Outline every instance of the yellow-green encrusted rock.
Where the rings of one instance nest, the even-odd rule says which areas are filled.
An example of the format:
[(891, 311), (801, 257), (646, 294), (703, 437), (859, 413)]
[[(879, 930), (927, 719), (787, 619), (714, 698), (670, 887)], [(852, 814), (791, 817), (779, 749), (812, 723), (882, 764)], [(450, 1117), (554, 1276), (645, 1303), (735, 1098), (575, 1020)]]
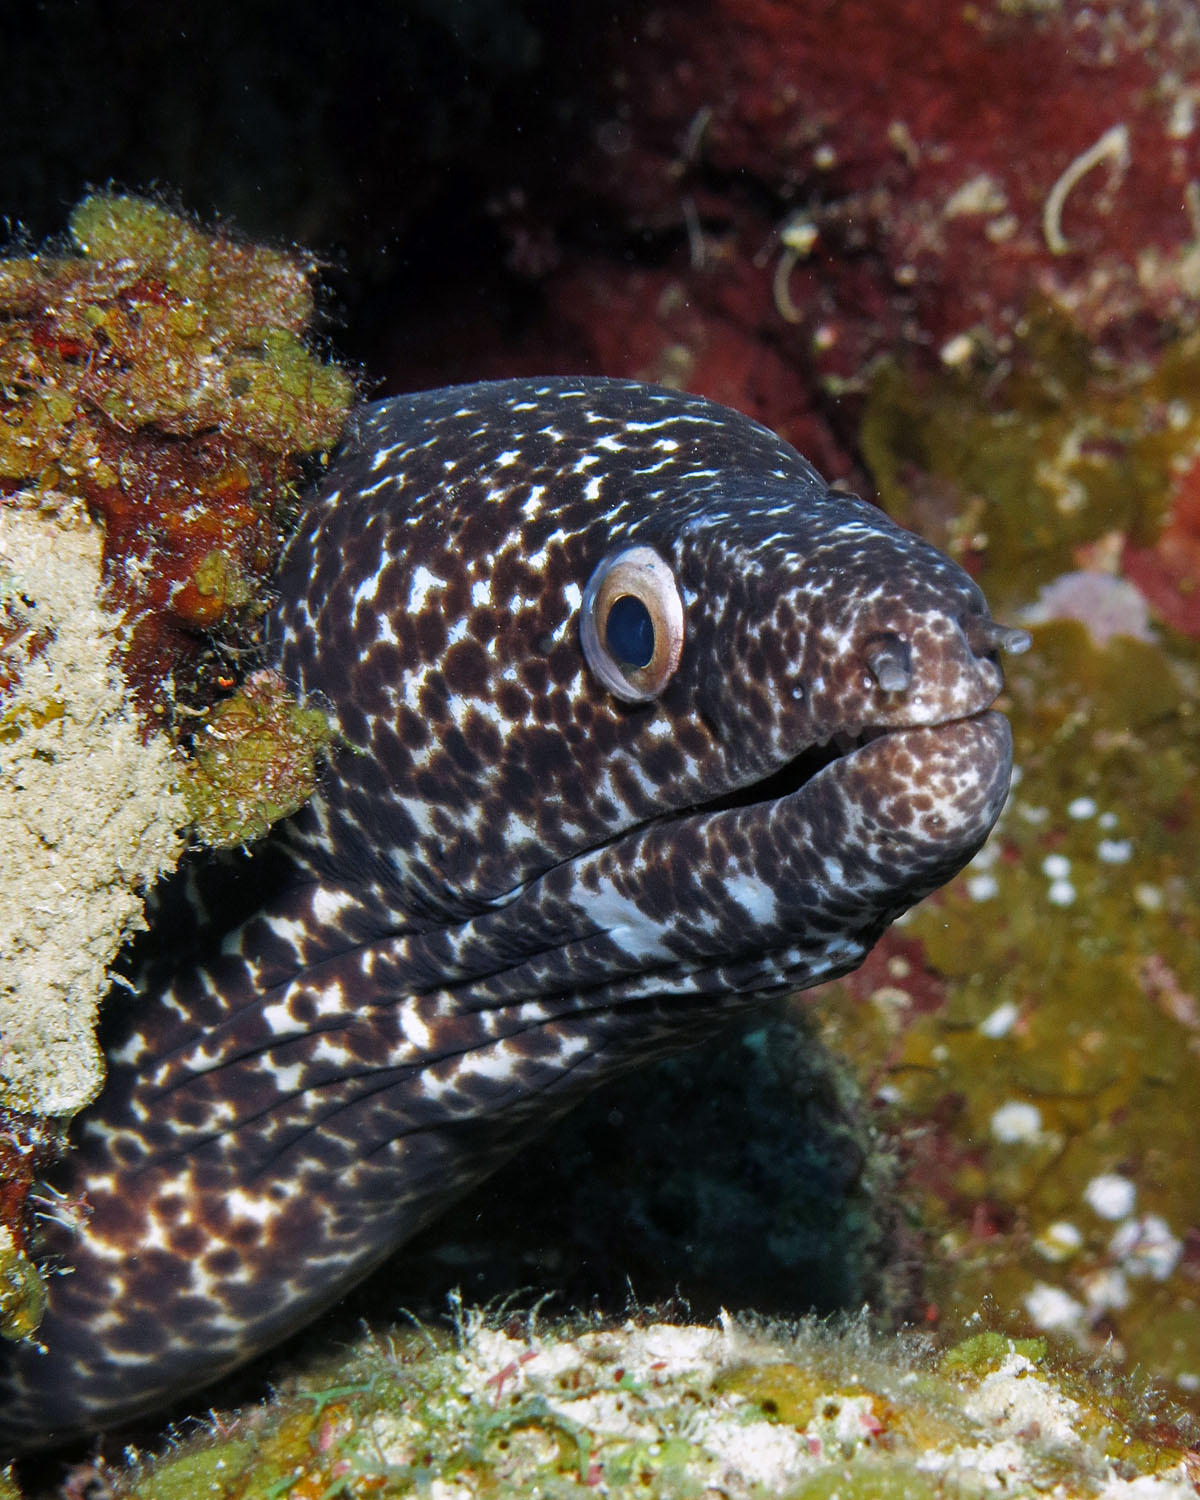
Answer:
[(0, 1336), (13, 1339), (25, 1338), (35, 1331), (42, 1317), (46, 1300), (44, 1286), (36, 1268), (18, 1246), (10, 1228), (0, 1223)]
[(287, 692), (285, 684), (276, 672), (256, 671), (235, 694), (215, 707), (201, 732), (181, 782), (192, 817), (196, 838), (213, 847), (228, 847), (249, 843), (265, 834), (272, 824), (300, 808), (315, 788), (319, 757), (332, 740), (333, 730), (326, 716), (318, 710), (302, 708)]
[(204, 1434), (115, 1479), (119, 1500), (270, 1500), (274, 1497), (416, 1495), (458, 1500), (480, 1497), (615, 1497), (837, 1500), (1035, 1500), (1191, 1500), (1191, 1456), (1174, 1440), (1147, 1441), (1137, 1424), (1153, 1427), (1152, 1405), (1123, 1418), (1107, 1389), (1049, 1367), (1038, 1351), (989, 1333), (946, 1355), (914, 1336), (874, 1337), (860, 1321), (834, 1328), (814, 1322), (783, 1333), (726, 1322), (716, 1328), (642, 1323), (597, 1332), (492, 1326), (477, 1314), (462, 1318), (457, 1340), (419, 1330), (364, 1342), (341, 1367), (311, 1374), (265, 1408), (215, 1421)]

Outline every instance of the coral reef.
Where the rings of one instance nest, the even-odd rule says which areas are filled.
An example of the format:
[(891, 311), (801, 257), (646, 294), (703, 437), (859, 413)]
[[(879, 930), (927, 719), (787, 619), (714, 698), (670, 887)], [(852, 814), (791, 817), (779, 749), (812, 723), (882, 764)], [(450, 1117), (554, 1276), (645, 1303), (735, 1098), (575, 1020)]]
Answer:
[(97, 1093), (104, 1073), (90, 1033), (111, 962), (123, 940), (141, 921), (141, 892), (179, 857), (188, 812), (175, 786), (178, 773), (173, 750), (162, 735), (145, 738), (116, 665), (121, 627), (119, 616), (99, 606), (102, 534), (82, 516), (72, 525), (10, 505), (0, 510), (0, 583), (11, 624), (1, 651), (7, 684), (0, 696), (0, 826), (3, 842), (1, 907), (6, 914), (0, 944), (0, 1083), (3, 1105), (12, 1111), (68, 1117)]
[[(306, 798), (327, 730), (320, 714), (304, 714), (262, 673), (206, 715), (203, 707), (236, 681), (219, 656), (202, 657), (207, 632), (252, 624), (302, 472), (300, 456), (336, 441), (353, 389), (343, 372), (314, 360), (302, 340), (313, 314), (310, 261), (196, 229), (187, 219), (145, 199), (103, 194), (86, 198), (71, 215), (71, 247), (0, 259), (0, 825), (3, 927), (0, 933), (0, 1334), (31, 1334), (40, 1316), (41, 1286), (26, 1256), (30, 1195), (40, 1171), (55, 1157), (66, 1121), (98, 1093), (104, 1075), (93, 1027), (119, 948), (143, 922), (142, 896), (180, 856), (186, 826), (213, 844), (247, 843)], [(199, 749), (189, 761), (163, 730), (192, 730)], [(206, 679), (181, 687), (185, 667), (205, 661)]]
[(77, 496), (104, 525), (104, 565), (108, 599), (128, 623), (122, 669), (144, 707), (164, 714), (171, 698), (167, 681), (197, 654), (200, 631), (254, 614), (280, 543), (281, 526), (301, 476), (299, 457), (335, 443), (352, 400), (353, 386), (343, 371), (315, 360), (303, 341), (313, 316), (312, 261), (200, 230), (183, 217), (143, 198), (102, 194), (84, 199), (70, 216), (71, 249), (0, 260), (0, 488)]
[(274, 672), (263, 670), (252, 673), (238, 691), (213, 707), (195, 739), (183, 789), (195, 838), (209, 847), (228, 847), (251, 843), (265, 834), (273, 823), (299, 809), (315, 789), (318, 757), (331, 743), (333, 732), (329, 720), (318, 709), (302, 708), (288, 695), (284, 681)]
[(1012, 1497), (1050, 1495), (1077, 1500), (1180, 1500), (1194, 1494), (1195, 1455), (1153, 1426), (1167, 1411), (1152, 1394), (1136, 1399), (1082, 1373), (1049, 1370), (1042, 1345), (982, 1333), (940, 1355), (918, 1338), (874, 1339), (860, 1321), (836, 1329), (810, 1322), (789, 1333), (723, 1321), (717, 1328), (631, 1321), (607, 1330), (539, 1329), (534, 1318), (493, 1321), (473, 1312), (461, 1317), (455, 1342), (416, 1329), (363, 1342), (340, 1367), (309, 1372), (270, 1407), (212, 1420), (200, 1435), (108, 1481), (117, 1500), (248, 1500), (276, 1495), (435, 1494), (447, 1500), (524, 1495), (783, 1496), (796, 1500), (968, 1499), (998, 1490)]
[[(829, 472), (880, 493), (890, 511), (959, 556), (981, 579), (997, 606), (1035, 626), (1036, 651), (1009, 670), (1022, 778), (994, 845), (943, 898), (886, 941), (859, 978), (822, 997), (815, 1010), (832, 1049), (851, 1058), (905, 1166), (928, 1235), (928, 1316), (953, 1332), (987, 1292), (1025, 1331), (1046, 1330), (1162, 1374), (1193, 1404), (1200, 1392), (1200, 1223), (1189, 1106), (1195, 1096), (1199, 1015), (1194, 704), (1200, 663), (1197, 14), (1188, 0), (655, 4), (631, 23), (617, 6), (607, 37), (589, 35), (588, 58), (527, 91), (544, 94), (563, 122), (552, 150), (478, 156), (449, 173), (443, 134), (425, 149), (463, 202), (438, 217), (445, 267), (399, 236), (406, 302), (360, 338), (399, 388), (487, 374), (595, 368), (699, 389), (762, 417)], [(193, 625), (248, 618), (284, 513), (258, 482), (276, 462), (181, 432), (188, 467), (180, 478), (140, 437), (125, 452), (120, 470), (158, 496), (151, 508), (152, 555), (131, 544), (113, 586), (134, 590), (142, 557), (171, 580), (138, 646), (140, 696), (168, 711), (160, 665), (193, 657)], [(100, 307), (103, 338), (72, 314), (47, 327), (12, 299), (0, 353), (5, 402), (15, 379), (24, 404), (10, 429), (37, 443), (54, 412), (72, 418), (92, 367), (126, 400), (107, 339), (134, 348), (142, 319), (176, 333), (203, 275), (171, 301), (164, 271), (109, 287), (103, 223), (87, 244), (20, 262), (64, 304), (63, 283), (45, 271), (61, 257), (83, 288), (72, 308)], [(131, 521), (130, 500), (89, 477), (90, 450), (50, 451), (46, 481), (112, 513), (113, 538)], [(395, 143), (352, 110), (354, 172), (393, 182)], [(186, 335), (238, 399), (239, 335)], [(0, 677), (42, 649), (38, 632), (9, 611), (0, 638), (20, 633)], [(340, 218), (367, 223), (371, 254), (397, 220), (370, 207)], [(182, 482), (195, 501), (160, 528), (161, 497)], [(734, 1203), (738, 1193), (694, 1174), (688, 1191)], [(138, 234), (177, 216), (125, 208)], [(84, 409), (115, 442), (121, 410)], [(408, 175), (379, 202), (424, 201)], [(149, 403), (181, 429), (190, 411), (166, 398)], [(256, 810), (223, 833), (236, 843), (259, 827)], [(256, 710), (230, 710), (239, 736)]]
[(1172, 1381), (1178, 1398), (1195, 1404), (1200, 1388), (1200, 1193), (1188, 1100), (1200, 1089), (1200, 809), (1194, 788), (1200, 741), (1194, 706), (1200, 661), (1190, 614), (1197, 576), (1178, 540), (1190, 527), (1200, 438), (1195, 334), (1183, 334), (1154, 361), (1120, 368), (1034, 318), (1005, 375), (877, 371), (862, 436), (887, 506), (965, 559), (993, 597), (1033, 625), (1034, 650), (1007, 670), (1019, 776), (992, 841), (955, 883), (916, 911), (824, 1005), (826, 1042), (852, 1058), (907, 1160), (908, 1183), (930, 1233), (929, 1302), (951, 1330), (990, 1296), (1023, 1327), (1048, 1331)]

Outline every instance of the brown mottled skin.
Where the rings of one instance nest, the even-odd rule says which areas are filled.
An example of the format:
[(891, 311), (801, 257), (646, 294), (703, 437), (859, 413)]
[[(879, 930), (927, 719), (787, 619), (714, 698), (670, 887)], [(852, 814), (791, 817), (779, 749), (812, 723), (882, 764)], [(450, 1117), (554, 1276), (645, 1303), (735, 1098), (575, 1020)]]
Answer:
[[(328, 707), (343, 738), (316, 799), (272, 840), (272, 869), (285, 868), (250, 919), (137, 1003), (117, 1000), (108, 1024), (109, 1086), (78, 1124), (75, 1148), (56, 1185), (85, 1206), (81, 1222), (42, 1221), (40, 1247), (53, 1274), (40, 1341), (0, 1351), (0, 1451), (14, 1452), (115, 1423), (216, 1378), (316, 1315), (600, 1078), (693, 1039), (738, 1008), (852, 969), (894, 917), (961, 868), (985, 839), (1007, 793), (1011, 751), (1007, 722), (988, 708), (1002, 685), (995, 652), (1023, 641), (992, 623), (979, 590), (952, 562), (860, 500), (834, 494), (795, 451), (749, 419), (691, 396), (620, 381), (554, 379), (478, 384), (368, 406), (285, 554), (267, 656), (307, 701)], [(597, 660), (619, 636), (603, 619), (585, 653), (578, 616), (589, 577), (631, 547), (653, 558), (654, 587), (682, 622), (682, 644), (636, 676), (642, 701), (625, 701), (597, 676)]]

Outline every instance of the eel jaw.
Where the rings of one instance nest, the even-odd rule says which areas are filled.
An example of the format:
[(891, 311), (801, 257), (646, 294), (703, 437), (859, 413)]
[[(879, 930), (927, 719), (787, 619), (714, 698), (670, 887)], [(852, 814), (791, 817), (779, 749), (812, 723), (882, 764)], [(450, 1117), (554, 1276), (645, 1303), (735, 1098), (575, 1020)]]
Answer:
[[(870, 728), (806, 750), (771, 775), (696, 811), (714, 833), (726, 819), (748, 834), (750, 829), (769, 830), (775, 840), (787, 828), (786, 844), (825, 851), (827, 869), (836, 861), (864, 904), (886, 897), (893, 910), (906, 909), (948, 879), (976, 854), (998, 817), (1008, 793), (1012, 768), (1011, 728), (1002, 713), (988, 709), (941, 724)], [(776, 869), (789, 864), (787, 847), (775, 846)]]
[[(624, 988), (635, 999), (651, 988), (692, 1008), (697, 994), (766, 995), (802, 989), (856, 967), (890, 921), (955, 875), (981, 846), (1003, 807), (1011, 775), (1012, 734), (1002, 713), (986, 710), (948, 723), (871, 732), (848, 754), (831, 750), (818, 770), (806, 756), (730, 798), (651, 823), (547, 877), (546, 885), (564, 884), (578, 924), (574, 942), (605, 972), (605, 993), (616, 1008)], [(529, 931), (530, 920), (511, 910), (505, 919)], [(616, 952), (596, 945), (603, 934)]]
[(908, 906), (941, 884), (965, 864), (983, 843), (1003, 808), (1012, 775), (1012, 737), (1008, 720), (991, 709), (946, 723), (889, 730), (868, 736), (858, 748), (836, 759), (793, 794), (800, 800), (835, 802), (842, 810), (861, 865), (905, 890)]
[[(745, 784), (699, 805), (694, 811), (715, 811), (773, 801), (795, 793), (830, 765), (854, 755), (884, 736), (913, 729), (935, 729), (977, 717), (989, 711), (1004, 687), (999, 655), (1023, 653), (1032, 643), (1028, 632), (996, 623), (979, 595), (976, 609), (948, 606), (902, 615), (886, 630), (870, 614), (852, 623), (838, 621), (831, 640), (828, 624), (819, 630), (820, 650), (806, 650), (782, 675), (774, 698), (776, 718), (769, 742), (780, 760)], [(787, 711), (793, 699), (806, 705), (803, 718), (793, 718)]]
[[(798, 771), (795, 762), (749, 792), (753, 799), (696, 817), (692, 834), (704, 840), (713, 866), (722, 871), (721, 889), (706, 888), (704, 908), (688, 922), (696, 947), (764, 955), (760, 973), (776, 988), (801, 989), (856, 967), (890, 921), (955, 876), (983, 844), (1003, 808), (1011, 778), (1012, 742), (1008, 719), (994, 710), (943, 723), (868, 732), (852, 750), (833, 756), (789, 788), (786, 780)], [(781, 795), (760, 800), (775, 783)]]
[[(762, 777), (694, 809), (698, 813), (709, 813), (778, 802), (801, 793), (808, 784), (832, 767), (850, 760), (871, 745), (887, 738), (922, 730), (927, 735), (984, 717), (990, 712), (991, 694), (975, 713), (968, 713), (940, 723), (874, 724), (855, 731), (843, 730), (806, 747), (781, 766)], [(1011, 751), (1006, 776), (1011, 773)]]

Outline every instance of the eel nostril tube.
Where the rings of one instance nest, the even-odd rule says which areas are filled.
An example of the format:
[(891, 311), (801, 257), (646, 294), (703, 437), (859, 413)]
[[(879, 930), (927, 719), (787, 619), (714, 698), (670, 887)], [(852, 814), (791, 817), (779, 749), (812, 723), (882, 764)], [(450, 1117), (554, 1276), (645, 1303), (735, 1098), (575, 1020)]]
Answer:
[(1003, 626), (987, 615), (972, 615), (961, 620), (960, 624), (968, 644), (973, 652), (980, 656), (999, 651), (1014, 655), (1027, 651), (1033, 642), (1029, 631), (1020, 628)]

